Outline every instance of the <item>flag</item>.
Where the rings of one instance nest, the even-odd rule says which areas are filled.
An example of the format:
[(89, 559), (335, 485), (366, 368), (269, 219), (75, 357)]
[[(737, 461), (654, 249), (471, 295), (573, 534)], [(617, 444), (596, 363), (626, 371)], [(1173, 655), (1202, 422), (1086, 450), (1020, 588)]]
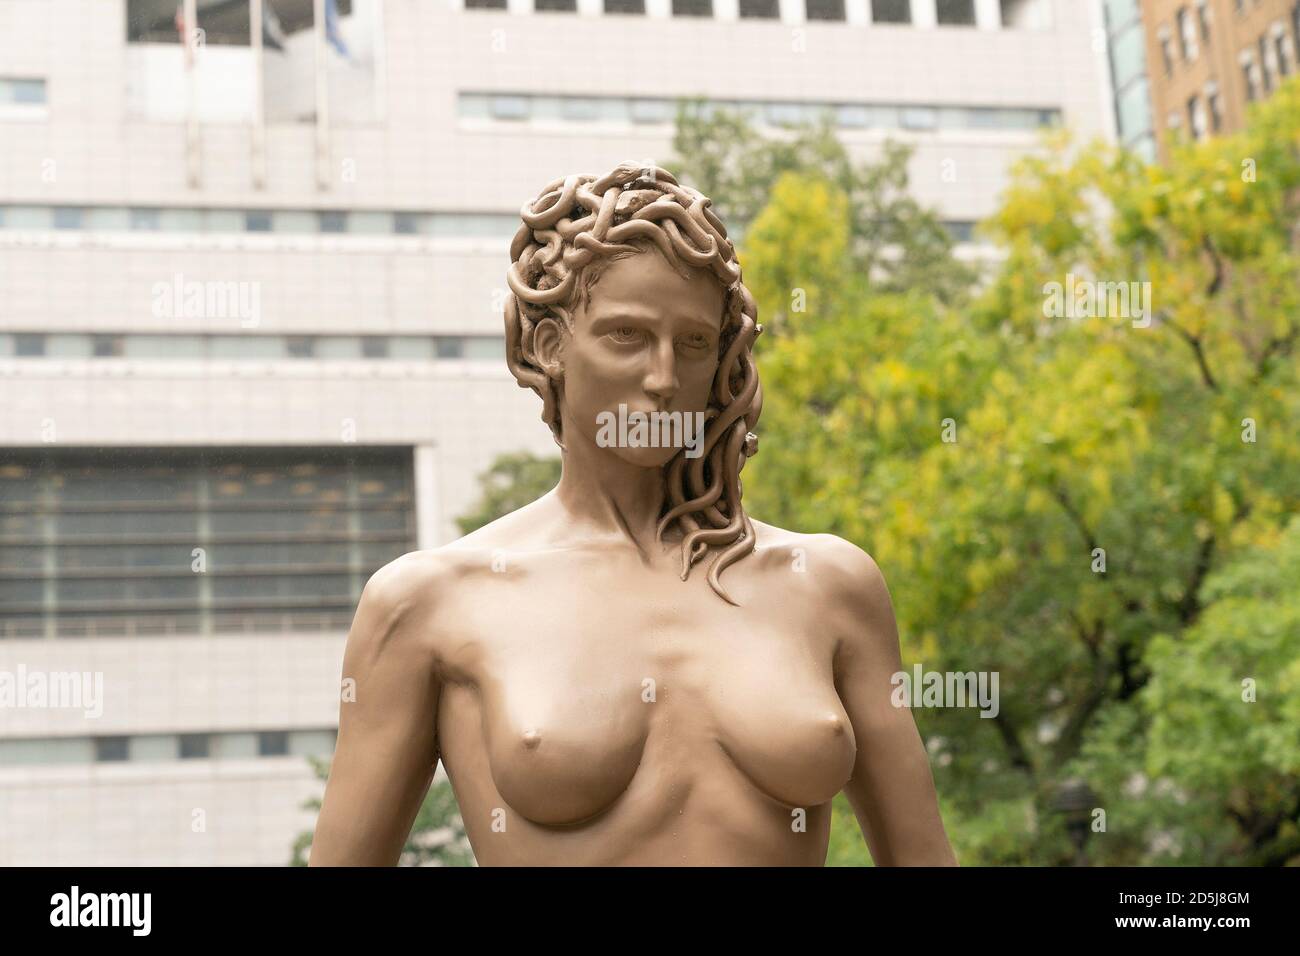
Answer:
[(263, 46), (283, 53), (285, 36), (282, 25), (272, 6), (271, 0), (264, 0), (262, 10)]
[(346, 59), (350, 60), (351, 56), (339, 32), (338, 19), (337, 0), (326, 0), (326, 36), (329, 43)]

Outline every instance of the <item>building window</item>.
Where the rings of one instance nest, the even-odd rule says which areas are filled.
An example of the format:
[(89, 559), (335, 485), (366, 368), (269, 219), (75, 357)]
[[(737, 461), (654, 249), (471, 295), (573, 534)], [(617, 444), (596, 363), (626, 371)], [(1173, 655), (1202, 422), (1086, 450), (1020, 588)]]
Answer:
[(92, 338), (91, 354), (96, 358), (109, 357), (121, 357), (125, 351), (124, 344), (125, 340), (123, 335), (105, 334), (94, 334)]
[(507, 10), (507, 0), (465, 0), (465, 9), (470, 10)]
[(491, 96), (490, 101), (490, 110), (492, 118), (500, 120), (523, 120), (529, 117), (529, 102), (527, 97), (521, 96)]
[(361, 340), (363, 358), (372, 359), (389, 358), (389, 339), (381, 336), (363, 336)]
[(1162, 30), (1159, 37), (1159, 42), (1162, 58), (1164, 68), (1167, 75), (1172, 74), (1174, 66), (1171, 37), (1166, 28)]
[(1216, 86), (1206, 90), (1206, 102), (1211, 131), (1216, 134), (1222, 131), (1223, 122), (1221, 98)]
[(351, 448), (329, 449), (109, 449), (7, 450), (0, 472), (0, 637), (81, 637), (242, 632), (346, 631), (365, 580), (379, 567), (413, 547), (412, 461), (409, 449)]
[(1293, 67), (1292, 56), (1292, 50), (1285, 30), (1279, 26), (1274, 33), (1274, 51), (1277, 70), (1280, 77), (1290, 76)]
[(1255, 101), (1261, 98), (1262, 92), (1258, 66), (1253, 55), (1248, 52), (1242, 56), (1241, 65), (1246, 94), (1248, 101)]
[(258, 756), (280, 756), (287, 755), (289, 751), (288, 742), (288, 733), (284, 731), (272, 731), (268, 732), (259, 732), (258, 737)]
[(312, 336), (287, 336), (286, 342), (287, 354), (289, 358), (298, 359), (307, 359), (315, 357), (316, 349), (316, 339)]
[(210, 736), (206, 734), (182, 734), (179, 738), (179, 759), (207, 759), (210, 754)]
[(14, 356), (19, 357), (39, 357), (46, 355), (46, 335), (38, 333), (16, 333), (14, 337)]
[(129, 210), (129, 228), (136, 231), (156, 231), (161, 228), (159, 209), (133, 208)]
[(879, 23), (909, 24), (912, 22), (910, 0), (871, 0), (872, 22)]
[(576, 0), (534, 0), (534, 10), (538, 12), (576, 12)]
[(806, 0), (806, 16), (808, 20), (831, 21), (845, 21), (846, 17), (845, 8), (845, 0)]
[(1185, 62), (1193, 62), (1198, 56), (1198, 47), (1196, 25), (1188, 7), (1184, 6), (1179, 8), (1176, 14), (1176, 19), (1182, 57)]
[(1192, 95), (1187, 102), (1188, 125), (1192, 138), (1199, 141), (1206, 136), (1206, 119), (1201, 98), (1196, 95)]
[(250, 211), (245, 213), (245, 231), (252, 232), (270, 232), (272, 228), (272, 217), (270, 212), (266, 211)]
[(1266, 36), (1260, 35), (1258, 42), (1259, 56), (1258, 60), (1262, 89), (1265, 94), (1272, 92), (1275, 86), (1274, 78), (1275, 74), (1275, 65), (1271, 61), (1271, 51)]
[(0, 106), (10, 105), (17, 106), (37, 106), (45, 104), (46, 99), (45, 79), (6, 77), (0, 77)]
[(709, 17), (713, 16), (712, 0), (672, 0), (671, 11), (673, 16), (688, 17)]
[(128, 760), (129, 754), (128, 738), (123, 736), (94, 737), (95, 762), (118, 762)]
[(1211, 40), (1211, 29), (1212, 15), (1209, 7), (1208, 0), (1198, 0), (1197, 5), (1197, 16), (1200, 28), (1202, 40), (1208, 46)]
[(645, 0), (604, 0), (604, 13), (609, 14), (618, 14), (641, 15), (645, 14)]
[(83, 210), (79, 207), (62, 206), (53, 208), (53, 227), (56, 229), (77, 230), (82, 228), (84, 217)]
[(347, 231), (348, 215), (345, 211), (320, 211), (319, 216), (319, 228), (322, 233), (341, 233)]
[(744, 19), (779, 19), (779, 0), (739, 0), (739, 18)]
[(936, 0), (936, 20), (939, 25), (972, 26), (976, 24), (974, 5), (974, 0)]

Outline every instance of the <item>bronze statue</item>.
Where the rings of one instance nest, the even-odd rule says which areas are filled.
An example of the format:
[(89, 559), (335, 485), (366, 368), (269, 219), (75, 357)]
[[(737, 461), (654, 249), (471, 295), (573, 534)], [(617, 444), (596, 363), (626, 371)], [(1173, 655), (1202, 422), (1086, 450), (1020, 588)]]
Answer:
[(364, 590), (347, 644), (342, 675), (355, 681), (355, 699), (342, 702), (338, 743), (311, 852), (312, 865), (394, 864), (441, 758), (446, 767), (475, 856), (482, 865), (822, 865), (826, 858), (832, 797), (845, 790), (876, 863), (954, 865), (924, 748), (909, 710), (891, 703), (891, 676), (902, 669), (895, 620), (883, 576), (869, 555), (834, 535), (794, 533), (750, 519), (742, 507), (740, 471), (753, 453), (762, 395), (751, 347), (761, 327), (726, 230), (705, 197), (660, 168), (624, 163), (602, 177), (575, 174), (554, 181), (521, 210), (523, 224), (512, 243), (506, 323), (508, 362), (520, 385), (537, 391), (564, 460), (560, 484), (537, 501), (441, 548), (407, 554), (376, 572)]

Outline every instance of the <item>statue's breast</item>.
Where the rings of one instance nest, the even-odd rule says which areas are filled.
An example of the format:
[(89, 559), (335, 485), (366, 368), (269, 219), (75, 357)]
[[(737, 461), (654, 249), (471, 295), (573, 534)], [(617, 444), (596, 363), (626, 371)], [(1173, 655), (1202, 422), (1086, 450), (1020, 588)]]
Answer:
[(635, 683), (608, 674), (602, 679), (572, 673), (543, 663), (543, 667), (512, 667), (498, 684), (484, 692), (484, 720), (489, 766), (495, 787), (511, 808), (534, 824), (571, 825), (593, 817), (610, 807), (629, 786), (638, 768), (649, 731), (651, 714), (640, 702)]
[(636, 788), (636, 800), (656, 799), (654, 787), (661, 787), (664, 803), (697, 787), (751, 786), (786, 807), (812, 807), (830, 800), (850, 778), (856, 754), (855, 734), (834, 687), (829, 661), (820, 662), (795, 638), (754, 628), (725, 633), (693, 626), (677, 634), (614, 631), (590, 640), (542, 639), (498, 662), (493, 680), (479, 686), (488, 763), (496, 790), (515, 812), (534, 823), (559, 826), (580, 823), (605, 811), (630, 789), (638, 773), (651, 775)]

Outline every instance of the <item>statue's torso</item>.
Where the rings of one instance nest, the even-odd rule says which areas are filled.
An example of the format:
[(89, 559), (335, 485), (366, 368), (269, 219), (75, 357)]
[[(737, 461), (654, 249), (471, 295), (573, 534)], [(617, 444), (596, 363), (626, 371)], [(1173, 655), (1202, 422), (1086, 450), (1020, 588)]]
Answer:
[(729, 606), (708, 587), (702, 565), (683, 583), (671, 572), (675, 553), (650, 569), (628, 550), (465, 551), (457, 555), (456, 584), (443, 589), (431, 627), (437, 628), (443, 682), (437, 717), (440, 746), (476, 856), (484, 864), (629, 863), (823, 863), (832, 798), (849, 778), (856, 751), (853, 731), (835, 688), (833, 662), (837, 635), (820, 630), (813, 583), (789, 547), (777, 543), (733, 566), (723, 581), (742, 607)]

